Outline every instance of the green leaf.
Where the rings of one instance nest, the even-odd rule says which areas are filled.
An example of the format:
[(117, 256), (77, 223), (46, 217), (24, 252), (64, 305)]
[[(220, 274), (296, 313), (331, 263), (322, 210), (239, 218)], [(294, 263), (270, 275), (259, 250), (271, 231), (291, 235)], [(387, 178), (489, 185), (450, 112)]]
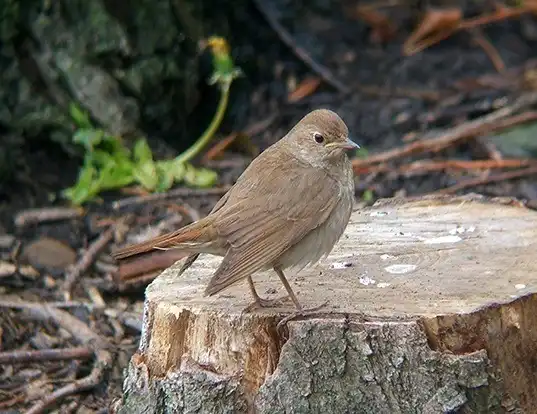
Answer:
[(135, 161), (140, 163), (153, 162), (152, 152), (146, 140), (142, 138), (138, 140), (135, 144), (133, 149), (133, 153)]
[(113, 156), (107, 152), (102, 150), (95, 150), (91, 155), (91, 160), (94, 166), (99, 167), (103, 167), (111, 163), (115, 163)]
[(114, 162), (112, 162), (103, 167), (100, 171), (98, 179), (101, 191), (105, 190), (109, 190), (123, 187), (128, 185), (134, 182), (135, 178), (132, 173), (132, 169), (124, 169), (121, 165)]
[(197, 169), (190, 165), (187, 165), (186, 173), (184, 176), (184, 180), (186, 184), (195, 187), (209, 187), (213, 186), (216, 182), (218, 177), (217, 173), (213, 171), (208, 169), (202, 168)]
[(147, 163), (137, 164), (134, 169), (133, 174), (136, 180), (147, 190), (151, 191), (155, 190), (159, 182), (159, 181), (154, 162), (145, 162)]
[(90, 120), (88, 114), (84, 111), (75, 103), (71, 102), (69, 106), (69, 112), (72, 119), (77, 127), (84, 129), (89, 129), (93, 128)]
[(133, 170), (133, 174), (136, 180), (147, 190), (152, 191), (156, 189), (159, 183), (159, 178), (156, 166), (153, 160), (152, 152), (145, 139), (140, 139), (134, 144), (133, 153), (135, 164)]
[(102, 142), (104, 135), (104, 131), (98, 129), (88, 128), (82, 128), (77, 130), (73, 136), (73, 142), (77, 144), (83, 145), (87, 151), (91, 151), (98, 145)]
[(168, 190), (172, 187), (174, 183), (174, 179), (173, 170), (166, 165), (165, 162), (158, 162), (156, 165), (157, 169), (158, 179), (158, 184), (156, 188), (156, 192), (163, 192)]
[(81, 170), (76, 184), (73, 186), (64, 190), (62, 195), (76, 205), (80, 205), (93, 198), (98, 194), (99, 190), (97, 179), (97, 171), (93, 166), (90, 157), (87, 156), (84, 165)]

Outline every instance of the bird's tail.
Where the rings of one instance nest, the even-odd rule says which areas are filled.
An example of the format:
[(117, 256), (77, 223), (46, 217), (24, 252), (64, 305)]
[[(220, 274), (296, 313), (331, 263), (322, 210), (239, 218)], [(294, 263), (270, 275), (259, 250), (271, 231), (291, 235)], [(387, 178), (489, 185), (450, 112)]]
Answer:
[(158, 250), (177, 249), (189, 253), (202, 253), (212, 250), (211, 248), (215, 243), (217, 239), (216, 232), (210, 222), (210, 219), (207, 217), (175, 231), (162, 235), (144, 242), (125, 247), (112, 253), (112, 256), (117, 260), (119, 260), (145, 253), (156, 249)]

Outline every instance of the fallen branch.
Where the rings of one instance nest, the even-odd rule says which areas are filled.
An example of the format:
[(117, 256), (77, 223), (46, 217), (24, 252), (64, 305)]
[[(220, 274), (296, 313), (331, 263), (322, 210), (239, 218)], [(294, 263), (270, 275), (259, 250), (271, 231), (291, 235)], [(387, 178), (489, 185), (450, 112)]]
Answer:
[(53, 207), (49, 208), (29, 209), (21, 212), (16, 215), (14, 221), (15, 226), (21, 228), (33, 224), (62, 220), (80, 217), (84, 214), (84, 210), (81, 208), (74, 208)]
[(439, 194), (452, 194), (464, 189), (481, 185), (497, 182), (505, 181), (526, 176), (535, 175), (537, 174), (537, 166), (533, 166), (527, 168), (514, 171), (510, 171), (501, 173), (494, 175), (465, 180), (457, 184), (447, 188), (436, 191), (430, 194), (436, 195)]
[(179, 188), (163, 193), (158, 193), (141, 196), (131, 197), (116, 201), (112, 203), (112, 207), (114, 210), (118, 210), (127, 206), (137, 205), (152, 202), (166, 200), (176, 198), (201, 197), (210, 196), (216, 196), (225, 194), (232, 186), (224, 186), (220, 187), (207, 189), (201, 189)]
[(79, 393), (93, 388), (101, 383), (106, 369), (111, 366), (113, 361), (111, 353), (105, 350), (99, 350), (95, 352), (96, 357), (94, 367), (89, 375), (81, 379), (75, 380), (74, 382), (62, 387), (48, 395), (29, 409), (25, 414), (39, 414), (45, 411), (50, 406), (57, 403), (62, 399), (70, 395)]
[(399, 175), (418, 174), (425, 174), (432, 172), (451, 170), (484, 170), (506, 168), (517, 168), (537, 165), (537, 160), (525, 159), (490, 159), (488, 160), (474, 160), (470, 161), (456, 160), (428, 161), (417, 161), (407, 165), (403, 165), (398, 168), (394, 168), (385, 164), (355, 168), (355, 174), (379, 173), (383, 172), (392, 173)]
[(537, 111), (532, 111), (510, 116), (514, 112), (537, 102), (537, 92), (533, 92), (522, 96), (511, 106), (505, 107), (473, 121), (467, 122), (450, 130), (438, 137), (413, 142), (407, 145), (377, 154), (364, 159), (357, 159), (353, 160), (353, 166), (355, 170), (377, 163), (381, 163), (408, 156), (420, 153), (437, 152), (456, 144), (460, 143), (471, 138), (507, 128), (527, 122), (537, 120)]
[(76, 264), (70, 267), (64, 283), (63, 289), (65, 300), (70, 300), (73, 287), (83, 273), (85, 273), (95, 261), (98, 254), (110, 243), (114, 236), (115, 229), (112, 227), (102, 233), (89, 247)]
[(46, 349), (41, 350), (21, 351), (22, 350), (2, 352), (0, 354), (0, 364), (30, 363), (34, 362), (53, 361), (57, 361), (77, 359), (90, 359), (93, 355), (93, 351), (87, 347), (74, 347), (72, 348)]
[(49, 320), (60, 326), (70, 333), (80, 344), (88, 346), (95, 349), (105, 349), (110, 347), (108, 341), (93, 331), (83, 322), (69, 313), (60, 309), (48, 306), (36, 305), (35, 307), (29, 308), (32, 315), (41, 320)]
[(116, 275), (118, 284), (124, 283), (128, 280), (143, 275), (157, 271), (161, 271), (167, 268), (185, 256), (185, 253), (175, 250), (168, 250), (162, 251), (156, 250), (148, 254), (144, 255), (120, 262)]
[(126, 292), (135, 289), (141, 289), (145, 287), (155, 279), (164, 269), (159, 269), (159, 270), (142, 274), (139, 274), (126, 280), (121, 282), (117, 285), (117, 289), (121, 292)]
[(95, 356), (95, 361), (93, 369), (89, 375), (60, 388), (47, 396), (27, 410), (25, 414), (38, 414), (43, 412), (50, 406), (57, 403), (67, 396), (91, 389), (100, 384), (105, 374), (106, 370), (112, 366), (113, 361), (111, 352), (109, 351), (110, 345), (107, 340), (91, 330), (87, 325), (75, 317), (64, 311), (50, 307), (38, 305), (31, 309), (33, 315), (40, 319), (51, 320), (57, 325), (68, 331), (78, 342), (91, 348)]
[(90, 310), (93, 308), (93, 304), (89, 303), (80, 302), (72, 301), (65, 301), (38, 303), (13, 300), (6, 300), (0, 299), (0, 308), (10, 308), (22, 310), (23, 309), (33, 309), (38, 306), (43, 306), (55, 308), (67, 308), (84, 307)]

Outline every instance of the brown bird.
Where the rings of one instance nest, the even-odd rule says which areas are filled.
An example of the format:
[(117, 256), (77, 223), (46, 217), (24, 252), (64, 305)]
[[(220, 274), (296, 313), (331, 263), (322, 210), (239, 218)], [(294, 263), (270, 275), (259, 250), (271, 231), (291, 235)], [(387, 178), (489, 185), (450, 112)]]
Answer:
[(354, 185), (352, 165), (345, 151), (360, 147), (348, 138), (348, 128), (341, 118), (330, 110), (322, 109), (313, 111), (300, 120), (286, 135), (255, 158), (233, 186), (218, 202), (208, 216), (176, 231), (116, 251), (113, 255), (117, 260), (149, 252), (154, 249), (176, 249), (190, 254), (182, 270), (190, 266), (200, 253), (223, 256), (223, 260), (209, 282), (204, 295), (211, 296), (243, 279), (247, 279), (254, 302), (247, 309), (271, 306), (282, 302), (282, 298), (270, 300), (263, 299), (257, 294), (251, 275), (260, 270), (274, 269), (299, 312), (302, 308), (283, 272), (287, 268), (301, 269), (318, 262), (323, 256), (327, 256), (344, 231), (350, 218), (354, 199)]

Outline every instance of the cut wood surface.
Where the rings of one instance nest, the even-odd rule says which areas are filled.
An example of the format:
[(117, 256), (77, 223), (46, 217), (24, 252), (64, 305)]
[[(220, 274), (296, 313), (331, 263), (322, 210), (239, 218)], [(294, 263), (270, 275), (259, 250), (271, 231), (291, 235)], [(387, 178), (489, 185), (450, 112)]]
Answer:
[[(241, 313), (251, 300), (246, 282), (239, 283), (211, 298), (202, 297), (204, 287), (222, 259), (203, 254), (185, 274), (178, 276), (181, 261), (165, 271), (147, 288), (142, 338), (138, 352), (132, 358), (126, 380), (122, 412), (257, 413), (360, 413), (537, 412), (537, 248), (537, 213), (510, 199), (488, 199), (474, 195), (459, 197), (433, 197), (414, 200), (381, 200), (372, 207), (355, 210), (345, 233), (328, 258), (316, 266), (298, 272), (286, 271), (292, 285), (304, 308), (329, 303), (315, 314), (290, 320), (279, 330), (276, 324), (295, 309), (291, 306)], [(286, 294), (275, 273), (268, 271), (253, 276), (259, 292), (271, 298)]]

